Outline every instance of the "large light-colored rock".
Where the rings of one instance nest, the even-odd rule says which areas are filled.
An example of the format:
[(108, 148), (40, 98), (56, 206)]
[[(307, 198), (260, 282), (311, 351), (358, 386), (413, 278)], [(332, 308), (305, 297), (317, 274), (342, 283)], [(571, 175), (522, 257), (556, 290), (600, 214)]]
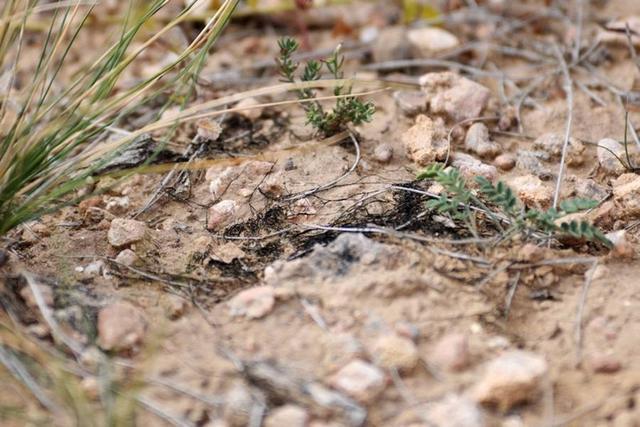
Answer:
[(425, 166), (436, 161), (441, 161), (445, 159), (447, 154), (447, 148), (446, 131), (442, 120), (433, 120), (425, 115), (419, 115), (416, 119), (415, 124), (402, 135), (402, 141), (405, 147), (408, 158), (419, 165)]
[(449, 32), (443, 29), (435, 27), (425, 27), (408, 30), (407, 37), (413, 49), (415, 56), (426, 58), (433, 56), (433, 54), (452, 49), (460, 45), (460, 43), (457, 37)]
[(446, 114), (453, 120), (457, 122), (474, 118), (479, 117), (486, 106), (490, 96), (490, 91), (485, 87), (473, 81), (452, 72), (425, 73), (420, 79), (420, 83), (423, 89), (429, 98), (429, 105), (431, 113)]
[(147, 228), (144, 222), (122, 218), (114, 218), (111, 223), (107, 236), (110, 244), (115, 247), (123, 247), (140, 241), (144, 239), (147, 232)]
[(119, 301), (110, 304), (99, 311), (98, 316), (98, 344), (103, 350), (119, 352), (132, 350), (143, 341), (146, 327), (146, 322), (143, 313), (136, 306), (124, 301)]
[(481, 403), (495, 406), (502, 412), (506, 412), (514, 406), (521, 403), (533, 401), (538, 397), (543, 378), (547, 375), (548, 365), (544, 358), (534, 353), (518, 350), (506, 352), (487, 363), (482, 379), (473, 388), (472, 394), (475, 400)]

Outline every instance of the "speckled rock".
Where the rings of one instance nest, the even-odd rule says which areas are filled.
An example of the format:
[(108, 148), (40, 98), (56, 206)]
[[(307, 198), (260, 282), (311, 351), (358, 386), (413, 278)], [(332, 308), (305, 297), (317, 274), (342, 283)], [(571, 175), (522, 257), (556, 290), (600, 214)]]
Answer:
[(446, 114), (453, 120), (457, 122), (474, 118), (479, 117), (483, 110), (486, 106), (490, 97), (490, 91), (485, 87), (473, 81), (452, 72), (438, 72), (423, 75), (420, 79), (420, 83), (423, 89), (428, 96), (430, 112), (440, 114)]

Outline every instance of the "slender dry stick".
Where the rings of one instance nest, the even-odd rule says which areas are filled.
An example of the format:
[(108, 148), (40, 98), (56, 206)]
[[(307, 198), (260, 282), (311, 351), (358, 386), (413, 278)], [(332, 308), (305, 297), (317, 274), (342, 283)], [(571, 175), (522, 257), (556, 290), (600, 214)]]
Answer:
[(561, 66), (565, 81), (564, 89), (567, 96), (567, 116), (564, 139), (559, 169), (553, 201), (553, 208), (557, 208), (559, 198), (561, 189), (565, 166), (567, 152), (572, 128), (573, 116), (573, 82), (571, 78), (567, 64), (558, 45), (554, 45), (554, 50)]
[(585, 280), (576, 315), (575, 330), (576, 358), (576, 363), (579, 365), (582, 361), (583, 339), (583, 316), (587, 298), (599, 260), (594, 259), (592, 265), (585, 274)]

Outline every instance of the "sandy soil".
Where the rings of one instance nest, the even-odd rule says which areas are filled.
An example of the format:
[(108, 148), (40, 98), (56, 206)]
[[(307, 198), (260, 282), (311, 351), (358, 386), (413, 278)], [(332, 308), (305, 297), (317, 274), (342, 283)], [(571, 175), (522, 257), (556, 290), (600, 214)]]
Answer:
[[(44, 343), (51, 341), (40, 315), (19, 294), (26, 283), (12, 276), (22, 268), (33, 273), (54, 290), (53, 312), (86, 355), (98, 348), (98, 312), (115, 301), (128, 301), (141, 312), (145, 325), (143, 342), (121, 352), (106, 352), (115, 382), (135, 377), (143, 380), (139, 395), (163, 409), (164, 419), (148, 409), (137, 411), (138, 424), (227, 425), (283, 425), (273, 413), (287, 403), (302, 408), (312, 426), (358, 425), (353, 410), (332, 402), (324, 406), (307, 391), (312, 383), (334, 389), (344, 367), (357, 358), (378, 367), (384, 376), (382, 390), (355, 396), (343, 390), (339, 394), (366, 411), (366, 426), (540, 426), (637, 426), (640, 419), (640, 360), (637, 355), (640, 330), (640, 264), (637, 260), (638, 217), (622, 216), (600, 222), (604, 232), (626, 229), (632, 255), (622, 256), (591, 244), (536, 246), (515, 240), (493, 247), (452, 242), (469, 234), (424, 210), (425, 197), (405, 189), (429, 190), (430, 183), (413, 181), (420, 166), (408, 160), (401, 137), (417, 120), (401, 110), (393, 93), (397, 88), (373, 96), (378, 109), (373, 122), (357, 128), (358, 158), (351, 140), (335, 145), (322, 144), (305, 129), (303, 112), (295, 105), (224, 116), (219, 141), (201, 143), (198, 159), (215, 159), (271, 153), (269, 166), (259, 160), (219, 163), (162, 187), (159, 200), (145, 208), (166, 174), (136, 174), (100, 195), (51, 215), (14, 233), (2, 294), (26, 329)], [(500, 130), (496, 119), (485, 121), (501, 151), (523, 159), (523, 151), (532, 151), (533, 139), (549, 132), (564, 135), (568, 108), (557, 61), (549, 49), (553, 42), (569, 43), (576, 30), (573, 13), (567, 20), (539, 19), (500, 38), (491, 22), (443, 25), (465, 44), (482, 39), (532, 52), (545, 58), (537, 61), (480, 48), (450, 56), (446, 59), (510, 77), (503, 80), (472, 71), (468, 76), (492, 91), (483, 117), (513, 115), (515, 102), (513, 82), (521, 89), (545, 73), (553, 73), (534, 86), (521, 111), (521, 131), (515, 123)], [(589, 142), (624, 137), (624, 108), (595, 73), (627, 92), (636, 89), (639, 73), (625, 45), (603, 44), (591, 71), (578, 63), (571, 76), (588, 90), (574, 89), (572, 137)], [(271, 70), (243, 70), (238, 82), (215, 80), (231, 57), (243, 58), (230, 69), (273, 58), (277, 46), (271, 20), (250, 20), (246, 30), (234, 22), (206, 68), (214, 84), (198, 95), (204, 100), (276, 79)], [(543, 357), (549, 368), (518, 405), (483, 405), (472, 398), (491, 361), (516, 348)], [(113, 248), (107, 237), (113, 218), (133, 218), (146, 224), (146, 237), (130, 246), (139, 259), (131, 268), (113, 261), (123, 248)], [(610, 193), (615, 176), (600, 169), (595, 146), (586, 144), (583, 164), (567, 167), (561, 195), (573, 196), (578, 181), (591, 178)], [(591, 44), (606, 21), (640, 13), (637, 1), (611, 1), (588, 9), (582, 30)], [(473, 409), (482, 414), (481, 424), (434, 415), (428, 405), (452, 395), (469, 398)], [(400, 337), (414, 344), (419, 361), (409, 368), (386, 367), (381, 337)], [(235, 200), (238, 209), (215, 230), (208, 229), (209, 208), (220, 200)], [(237, 314), (238, 294), (267, 285), (266, 296), (258, 296), (256, 318)], [(442, 70), (419, 67), (370, 74), (390, 80), (415, 82), (422, 73)], [(333, 46), (342, 38), (321, 24), (309, 36), (314, 50)], [(507, 16), (532, 15), (544, 2), (514, 2), (501, 12)], [(185, 124), (171, 151), (186, 154), (197, 127)], [(548, 194), (553, 192), (560, 159), (553, 158), (540, 162), (552, 175), (542, 183)], [(504, 182), (532, 173), (519, 162), (513, 170), (497, 172)], [(441, 340), (456, 335), (466, 343), (462, 357)], [(389, 229), (403, 225), (403, 235), (356, 231), (373, 225)], [(211, 182), (225, 174), (233, 177), (218, 194), (210, 192)], [(381, 162), (375, 150), (384, 143), (394, 152), (389, 162)], [(353, 72), (374, 61), (369, 55), (348, 61)], [(454, 132), (452, 152), (465, 152), (463, 133)], [(363, 8), (371, 19), (383, 20), (385, 8)], [(640, 122), (637, 104), (627, 103), (632, 124)], [(355, 41), (362, 24), (345, 19)], [(459, 356), (465, 359), (459, 368), (446, 367)], [(455, 403), (453, 411), (465, 411), (467, 403)], [(0, 401), (9, 406), (14, 397), (1, 395)], [(456, 123), (441, 114), (448, 130)], [(327, 189), (321, 186), (345, 175)], [(434, 354), (442, 346), (452, 353)], [(345, 8), (354, 15), (357, 4)]]

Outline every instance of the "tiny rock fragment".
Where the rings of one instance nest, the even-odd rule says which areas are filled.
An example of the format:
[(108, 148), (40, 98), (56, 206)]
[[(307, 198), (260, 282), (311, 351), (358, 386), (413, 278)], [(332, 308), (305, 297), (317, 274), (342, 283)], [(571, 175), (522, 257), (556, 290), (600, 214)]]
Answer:
[(542, 380), (547, 374), (548, 369), (547, 362), (541, 357), (536, 354), (520, 350), (508, 351), (488, 362), (482, 378), (476, 385), (472, 393), (476, 401), (485, 404), (496, 406), (501, 412), (505, 412), (518, 404), (535, 400), (539, 394)]
[(621, 258), (634, 258), (635, 254), (635, 250), (633, 245), (629, 241), (627, 235), (627, 230), (623, 229), (608, 233), (605, 235), (613, 245), (612, 255)]
[(133, 266), (138, 261), (138, 257), (134, 251), (130, 249), (126, 249), (120, 252), (119, 252), (115, 259), (117, 263), (127, 266)]
[(309, 420), (309, 414), (305, 409), (296, 405), (288, 404), (272, 409), (266, 418), (264, 425), (266, 427), (306, 427)]
[(130, 204), (130, 200), (128, 196), (116, 196), (110, 197), (108, 196), (104, 198), (105, 204), (105, 209), (110, 212), (115, 213), (123, 213), (129, 208)]
[(210, 207), (208, 211), (207, 229), (213, 231), (219, 229), (230, 222), (234, 217), (237, 211), (238, 207), (237, 203), (232, 200), (223, 200)]
[(490, 140), (489, 131), (487, 127), (484, 123), (474, 123), (468, 130), (465, 139), (465, 148), (477, 154), (481, 157), (494, 158), (500, 151), (500, 146), (496, 143)]
[(556, 175), (549, 168), (543, 164), (543, 161), (549, 160), (549, 154), (543, 151), (518, 150), (516, 163), (517, 167), (538, 177), (543, 180), (548, 180), (554, 177)]
[(259, 187), (260, 191), (265, 194), (272, 197), (276, 198), (281, 196), (285, 193), (284, 180), (284, 174), (281, 172), (277, 172), (271, 174), (267, 176)]
[(482, 111), (486, 106), (490, 97), (490, 91), (485, 87), (473, 81), (452, 72), (425, 73), (420, 79), (420, 84), (427, 95), (429, 99), (429, 103), (430, 111), (437, 114), (442, 113), (446, 114), (453, 120), (457, 122), (479, 117)]
[(593, 353), (588, 356), (586, 361), (588, 366), (593, 372), (597, 373), (610, 374), (618, 372), (623, 367), (620, 361), (614, 354), (606, 353)]
[(553, 192), (552, 188), (548, 186), (539, 178), (533, 175), (523, 175), (515, 178), (509, 181), (509, 185), (513, 188), (519, 198), (528, 206), (545, 208), (550, 205), (553, 197)]
[(448, 50), (457, 47), (460, 43), (457, 37), (449, 32), (443, 29), (435, 27), (414, 28), (407, 32), (407, 37), (417, 57), (428, 58), (433, 56), (433, 54)]
[(239, 427), (247, 426), (249, 423), (250, 412), (254, 405), (254, 401), (248, 388), (242, 384), (235, 384), (225, 395), (224, 419), (230, 426)]
[(164, 306), (166, 314), (169, 319), (174, 320), (178, 319), (184, 315), (187, 309), (187, 301), (183, 298), (176, 295), (167, 295), (164, 301)]
[(408, 116), (414, 116), (426, 110), (428, 98), (426, 94), (422, 91), (411, 91), (401, 90), (394, 92), (393, 96), (397, 105), (404, 114)]
[(201, 138), (207, 141), (216, 141), (219, 137), (222, 131), (222, 129), (220, 125), (217, 121), (209, 119), (202, 119), (196, 122), (197, 130), (197, 135)]
[(262, 114), (262, 108), (257, 106), (261, 103), (254, 98), (245, 98), (236, 104), (235, 108), (239, 109), (236, 113), (250, 120), (254, 121), (260, 118)]
[(372, 353), (378, 365), (386, 369), (396, 369), (402, 372), (410, 371), (417, 365), (419, 358), (418, 351), (414, 343), (410, 339), (393, 334), (387, 334), (378, 338), (373, 345), (372, 349)]
[(497, 169), (493, 166), (484, 163), (472, 156), (464, 153), (455, 153), (451, 156), (453, 160), (451, 165), (459, 170), (461, 174), (466, 180), (468, 185), (472, 187), (476, 186), (475, 177), (482, 176), (491, 181), (495, 181), (497, 177)]
[(119, 301), (110, 304), (99, 311), (98, 316), (98, 344), (103, 350), (119, 352), (132, 350), (136, 346), (142, 342), (145, 334), (146, 322), (144, 315), (138, 308), (127, 302)]
[(425, 115), (419, 115), (414, 125), (402, 134), (402, 141), (404, 145), (409, 159), (422, 166), (425, 166), (434, 162), (444, 160), (447, 153), (446, 131), (444, 127), (444, 123), (440, 120), (433, 120)]
[[(565, 141), (564, 136), (559, 134), (551, 133), (546, 133), (537, 138), (534, 142), (534, 147), (538, 149), (546, 151), (549, 155), (549, 159), (560, 159), (561, 157)], [(569, 138), (566, 155), (566, 164), (570, 166), (579, 166), (583, 164), (586, 147), (582, 142), (574, 138)]]
[(272, 311), (275, 303), (275, 292), (273, 286), (259, 286), (245, 290), (241, 292), (229, 301), (228, 305), (232, 316), (244, 316), (251, 319), (255, 319), (263, 317)]
[(443, 398), (432, 403), (426, 404), (423, 413), (423, 418), (429, 421), (429, 426), (434, 427), (483, 427), (488, 425), (483, 412), (471, 399), (455, 394), (448, 394)]
[(93, 277), (102, 275), (105, 265), (103, 261), (102, 260), (98, 260), (91, 263), (84, 267), (83, 272), (85, 276)]
[(383, 144), (378, 144), (374, 150), (374, 156), (373, 156), (376, 161), (380, 163), (385, 164), (390, 162), (393, 156), (393, 148), (389, 144), (381, 143)]
[(221, 172), (216, 168), (211, 168), (207, 170), (205, 177), (209, 182), (209, 191), (213, 196), (218, 198), (222, 196), (232, 182), (237, 179), (240, 173), (239, 169), (235, 167), (227, 167)]
[(359, 401), (365, 403), (374, 401), (384, 390), (386, 383), (385, 375), (380, 369), (375, 366), (361, 360), (354, 360), (348, 364), (330, 378), (330, 384), (337, 389), (349, 395)]
[(83, 391), (85, 396), (89, 398), (90, 400), (97, 401), (100, 396), (100, 384), (98, 379), (94, 376), (89, 375), (82, 379), (81, 383), (81, 387)]
[(114, 218), (111, 222), (107, 236), (110, 244), (115, 247), (123, 247), (140, 241), (144, 239), (147, 232), (147, 228), (145, 222), (122, 218)]
[(430, 354), (429, 361), (439, 368), (448, 371), (453, 372), (460, 371), (469, 366), (471, 358), (469, 348), (468, 339), (466, 335), (459, 333), (451, 333), (444, 336), (438, 340)]
[(515, 167), (516, 163), (516, 157), (512, 154), (508, 153), (504, 153), (497, 156), (494, 160), (494, 165), (498, 168), (504, 171), (510, 171)]

